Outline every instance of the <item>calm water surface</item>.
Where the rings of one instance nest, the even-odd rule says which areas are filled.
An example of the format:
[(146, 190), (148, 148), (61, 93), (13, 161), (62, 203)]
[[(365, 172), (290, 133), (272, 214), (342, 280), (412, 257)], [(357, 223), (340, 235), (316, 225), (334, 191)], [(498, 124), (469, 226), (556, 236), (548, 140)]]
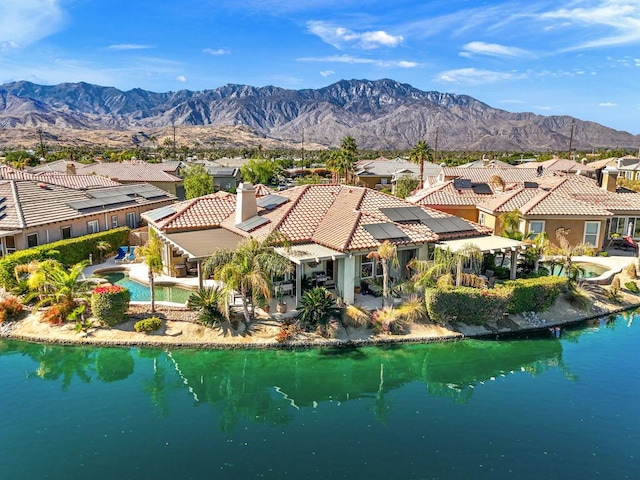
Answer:
[(109, 349), (47, 346), (0, 340), (0, 470), (4, 479), (71, 479), (330, 478), (429, 478), (603, 479), (640, 478), (640, 371), (639, 367), (640, 319), (630, 313), (609, 322), (599, 320), (579, 329), (564, 331), (561, 339), (545, 338), (504, 341), (482, 341), (345, 350), (289, 351), (220, 351)]

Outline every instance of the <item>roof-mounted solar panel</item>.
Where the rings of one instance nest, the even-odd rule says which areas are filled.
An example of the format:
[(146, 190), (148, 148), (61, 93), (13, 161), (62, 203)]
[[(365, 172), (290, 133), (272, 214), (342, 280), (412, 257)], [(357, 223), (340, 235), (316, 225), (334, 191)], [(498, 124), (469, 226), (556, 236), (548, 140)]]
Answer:
[(271, 221), (267, 218), (256, 215), (247, 220), (236, 225), (237, 228), (246, 232), (249, 232)]
[(260, 198), (256, 200), (257, 206), (269, 210), (273, 209), (282, 204), (286, 203), (289, 199), (286, 197), (274, 194), (270, 194)]
[(487, 183), (479, 183), (477, 184), (473, 184), (472, 187), (474, 193), (481, 195), (488, 195), (493, 193), (491, 189)]
[(156, 222), (157, 221), (167, 217), (176, 213), (176, 212), (173, 208), (169, 206), (159, 208), (144, 213), (144, 215), (152, 221)]
[(471, 189), (472, 187), (472, 183), (470, 179), (454, 179), (454, 188), (459, 189)]
[(401, 229), (392, 223), (381, 223), (379, 224), (372, 224), (364, 225), (363, 227), (371, 236), (377, 240), (381, 240), (400, 239), (408, 237)]
[(416, 206), (412, 206), (410, 207), (403, 207), (381, 208), (380, 211), (392, 221), (401, 223), (406, 222), (421, 221), (426, 218), (426, 219), (431, 218), (427, 212)]

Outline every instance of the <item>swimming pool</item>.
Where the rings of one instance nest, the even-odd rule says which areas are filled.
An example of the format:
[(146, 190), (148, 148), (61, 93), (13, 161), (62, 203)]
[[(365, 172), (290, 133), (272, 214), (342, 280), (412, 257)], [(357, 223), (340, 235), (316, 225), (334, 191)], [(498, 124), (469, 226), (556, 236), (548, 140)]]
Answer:
[[(110, 272), (99, 275), (112, 284), (121, 286), (129, 289), (132, 301), (150, 302), (150, 290), (148, 286), (131, 279), (125, 272)], [(175, 286), (158, 285), (154, 286), (155, 300), (162, 301), (185, 304), (193, 291)]]
[[(580, 274), (580, 278), (593, 278), (598, 277), (602, 275), (611, 269), (607, 267), (593, 263), (583, 262), (573, 262), (573, 264), (580, 267), (584, 270), (584, 274)], [(554, 265), (553, 269), (550, 263), (545, 262), (541, 265), (549, 269), (551, 275), (560, 276), (567, 276), (566, 271), (562, 265)]]

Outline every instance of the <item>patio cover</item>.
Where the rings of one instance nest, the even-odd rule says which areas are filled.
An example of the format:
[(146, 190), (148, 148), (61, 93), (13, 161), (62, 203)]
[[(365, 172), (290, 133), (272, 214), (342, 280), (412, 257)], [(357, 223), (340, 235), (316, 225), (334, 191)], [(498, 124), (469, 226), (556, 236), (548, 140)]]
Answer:
[(299, 265), (310, 262), (319, 262), (325, 260), (341, 258), (345, 257), (347, 254), (313, 243), (301, 244), (293, 245), (287, 248), (283, 247), (278, 247), (274, 250), (280, 255)]
[(471, 243), (478, 248), (483, 253), (491, 253), (511, 251), (525, 250), (530, 246), (521, 241), (498, 236), (491, 235), (487, 236), (442, 241), (437, 244), (439, 248), (448, 249), (454, 253), (459, 251)]
[(167, 241), (177, 250), (188, 257), (189, 260), (200, 260), (209, 257), (216, 251), (222, 248), (228, 248), (235, 249), (238, 244), (244, 238), (234, 234), (228, 234), (223, 237), (217, 235), (211, 230), (201, 230), (197, 231), (192, 231), (173, 233), (163, 233), (160, 238)]

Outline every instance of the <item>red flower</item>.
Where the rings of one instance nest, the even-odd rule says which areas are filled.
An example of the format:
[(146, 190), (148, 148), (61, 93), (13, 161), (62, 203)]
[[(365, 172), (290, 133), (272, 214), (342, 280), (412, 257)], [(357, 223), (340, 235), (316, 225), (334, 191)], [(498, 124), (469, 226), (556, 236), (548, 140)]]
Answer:
[(109, 284), (105, 285), (101, 285), (95, 288), (92, 293), (95, 294), (114, 294), (119, 293), (125, 290), (125, 288), (121, 286), (117, 285), (114, 285)]

